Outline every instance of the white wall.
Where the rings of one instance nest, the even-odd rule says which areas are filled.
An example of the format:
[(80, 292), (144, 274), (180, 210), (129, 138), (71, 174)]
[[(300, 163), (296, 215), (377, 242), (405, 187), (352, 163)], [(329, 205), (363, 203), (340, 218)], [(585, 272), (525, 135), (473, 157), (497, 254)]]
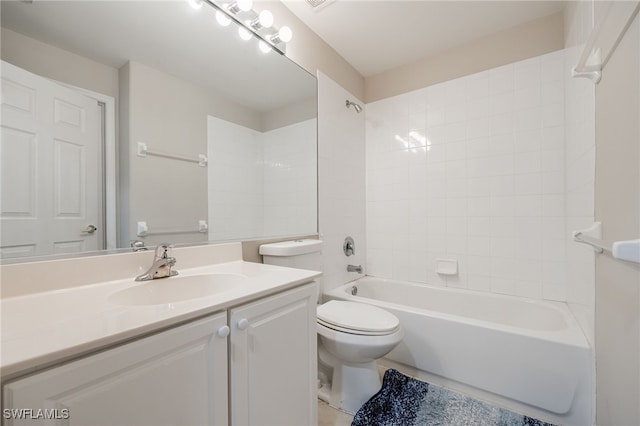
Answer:
[[(129, 240), (142, 239), (150, 246), (166, 240), (168, 235), (153, 235), (154, 231), (176, 230), (181, 232), (170, 235), (172, 243), (205, 242), (207, 233), (197, 233), (198, 221), (207, 219), (207, 168), (192, 163), (152, 156), (144, 157), (137, 156), (137, 142), (144, 142), (150, 151), (157, 151), (194, 159), (207, 152), (207, 114), (226, 118), (230, 115), (242, 116), (241, 112), (246, 110), (246, 116), (259, 123), (259, 118), (247, 110), (186, 81), (139, 63), (130, 62), (120, 69), (120, 100), (123, 107), (120, 111), (119, 184), (120, 209), (119, 224), (119, 246), (127, 246)], [(137, 221), (146, 221), (149, 228), (149, 235), (143, 238), (136, 237)], [(221, 116), (219, 110), (226, 111)]]
[[(596, 219), (603, 223), (603, 240), (612, 241), (640, 238), (640, 17), (636, 15), (635, 19), (602, 72), (602, 80), (596, 88), (596, 168), (595, 203)], [(640, 425), (640, 265), (613, 259), (608, 253), (596, 256), (595, 324), (597, 425)], [(603, 37), (617, 35), (618, 28), (606, 29)], [(596, 2), (595, 23), (599, 22), (599, 8), (604, 4)]]
[[(366, 258), (365, 211), (365, 112), (357, 114), (353, 108), (346, 108), (345, 101), (350, 99), (364, 106), (358, 99), (323, 73), (318, 72), (318, 162), (319, 173), (318, 190), (319, 228), (320, 238), (325, 242), (323, 247), (324, 281), (325, 290), (331, 289), (356, 278), (359, 274), (346, 272), (347, 264), (365, 266)], [(354, 238), (356, 249), (355, 256), (345, 257), (342, 247), (346, 235)]]
[[(638, 76), (640, 72), (640, 24), (637, 16), (603, 71), (602, 81), (596, 86), (588, 81), (576, 84), (574, 93), (567, 91), (567, 123), (568, 207), (571, 202), (571, 188), (576, 187), (575, 207), (583, 206), (567, 219), (590, 221), (587, 212), (595, 210), (595, 219), (603, 222), (603, 238), (609, 241), (632, 238), (640, 236), (640, 112), (640, 91), (638, 87)], [(569, 289), (569, 304), (587, 330), (588, 337), (595, 343), (596, 361), (596, 425), (640, 425), (640, 266), (615, 260), (605, 253), (595, 257), (595, 284), (589, 280), (575, 282), (586, 285)], [(569, 66), (577, 56), (610, 2), (569, 2), (565, 15), (565, 34)], [(588, 184), (589, 175), (571, 172), (571, 163), (595, 165), (595, 195), (593, 200), (580, 195), (580, 183)], [(590, 123), (587, 116), (582, 115), (583, 124), (579, 126), (584, 95), (595, 91), (595, 124)], [(581, 271), (572, 269), (577, 255), (588, 256), (592, 263), (593, 255), (588, 248), (573, 247), (568, 251), (569, 277), (578, 276)], [(579, 129), (593, 126), (596, 130), (595, 140), (576, 137)], [(605, 28), (602, 39), (617, 37), (620, 28)], [(581, 272), (591, 274), (593, 265)], [(576, 127), (572, 130), (574, 119)]]
[[(566, 300), (564, 148), (564, 95), (563, 52), (559, 51), (425, 88), (367, 105), (367, 268), (370, 275), (431, 284), (562, 301)], [(460, 268), (460, 275), (448, 278), (435, 273), (435, 258), (457, 258)]]

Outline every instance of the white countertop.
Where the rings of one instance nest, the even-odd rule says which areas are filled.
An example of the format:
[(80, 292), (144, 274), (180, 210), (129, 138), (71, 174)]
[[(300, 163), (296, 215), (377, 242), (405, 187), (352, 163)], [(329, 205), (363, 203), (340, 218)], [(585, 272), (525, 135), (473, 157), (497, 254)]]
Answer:
[(179, 269), (180, 276), (214, 273), (240, 274), (247, 277), (246, 282), (228, 291), (210, 296), (173, 303), (153, 305), (124, 306), (110, 302), (109, 297), (113, 292), (154, 281), (136, 282), (131, 278), (30, 294), (2, 299), (0, 303), (2, 322), (0, 373), (4, 380), (34, 371), (72, 358), (192, 319), (229, 308), (312, 280), (322, 274), (315, 271), (301, 270), (241, 261), (233, 261), (209, 266)]

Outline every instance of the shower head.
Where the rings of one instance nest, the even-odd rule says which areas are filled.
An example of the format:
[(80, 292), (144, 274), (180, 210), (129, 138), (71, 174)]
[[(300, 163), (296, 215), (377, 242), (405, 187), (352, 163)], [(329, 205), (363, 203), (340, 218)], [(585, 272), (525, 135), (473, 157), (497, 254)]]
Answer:
[(358, 104), (352, 101), (348, 100), (346, 100), (346, 107), (353, 106), (356, 112), (359, 113), (364, 109)]

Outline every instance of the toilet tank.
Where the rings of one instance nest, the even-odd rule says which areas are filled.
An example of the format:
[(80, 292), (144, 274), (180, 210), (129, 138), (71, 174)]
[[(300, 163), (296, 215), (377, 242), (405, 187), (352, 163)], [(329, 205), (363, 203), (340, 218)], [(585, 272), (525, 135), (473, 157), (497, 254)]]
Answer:
[(305, 239), (300, 240), (296, 240), (265, 244), (259, 246), (259, 252), (263, 257), (263, 263), (281, 266), (303, 269), (318, 271), (322, 271), (322, 258), (321, 254), (322, 244), (322, 240)]

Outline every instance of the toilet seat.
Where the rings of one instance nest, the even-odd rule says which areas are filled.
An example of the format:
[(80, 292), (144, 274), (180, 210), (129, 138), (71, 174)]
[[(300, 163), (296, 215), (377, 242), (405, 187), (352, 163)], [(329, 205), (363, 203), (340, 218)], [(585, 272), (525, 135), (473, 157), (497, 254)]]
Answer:
[(389, 312), (375, 306), (362, 303), (334, 300), (332, 300), (317, 307), (317, 322), (321, 325), (340, 332), (359, 335), (369, 335), (376, 336), (392, 334), (399, 329), (400, 325), (398, 318)]

